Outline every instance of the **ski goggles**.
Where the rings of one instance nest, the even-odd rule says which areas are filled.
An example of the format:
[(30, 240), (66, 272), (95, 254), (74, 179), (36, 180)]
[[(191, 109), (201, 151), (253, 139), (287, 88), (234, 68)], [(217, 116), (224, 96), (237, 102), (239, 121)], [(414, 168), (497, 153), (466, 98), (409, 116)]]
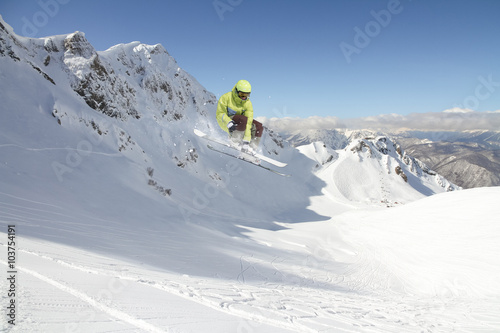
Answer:
[(251, 96), (249, 95), (252, 93), (248, 92), (244, 92), (238, 91), (238, 95), (241, 99), (245, 99)]

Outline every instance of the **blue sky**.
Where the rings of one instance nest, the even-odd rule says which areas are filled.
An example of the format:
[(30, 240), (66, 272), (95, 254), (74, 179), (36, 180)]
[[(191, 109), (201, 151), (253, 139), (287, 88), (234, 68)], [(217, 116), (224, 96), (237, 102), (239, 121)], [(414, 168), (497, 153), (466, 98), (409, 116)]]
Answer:
[(180, 65), (217, 96), (229, 91), (238, 79), (248, 79), (253, 87), (252, 99), (256, 116), (283, 117), (335, 116), (344, 119), (394, 113), (404, 115), (412, 113), (438, 112), (455, 107), (468, 107), (478, 111), (500, 110), (500, 1), (496, 0), (302, 0), (206, 0), (144, 1), (18, 0), (1, 0), (0, 13), (19, 35), (35, 37), (83, 31), (97, 50), (104, 50), (116, 44), (137, 41), (149, 44), (161, 43)]

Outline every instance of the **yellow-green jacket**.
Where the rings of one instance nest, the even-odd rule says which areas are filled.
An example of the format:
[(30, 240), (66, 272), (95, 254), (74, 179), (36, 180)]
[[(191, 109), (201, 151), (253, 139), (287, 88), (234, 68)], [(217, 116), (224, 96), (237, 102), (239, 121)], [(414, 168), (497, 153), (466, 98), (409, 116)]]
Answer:
[(251, 141), (251, 131), (253, 120), (253, 107), (251, 102), (248, 97), (247, 100), (242, 100), (238, 95), (236, 91), (236, 86), (234, 86), (231, 92), (229, 92), (221, 96), (218, 102), (216, 114), (217, 121), (220, 127), (224, 130), (229, 133), (227, 125), (231, 120), (234, 115), (245, 115), (248, 119), (244, 136), (242, 140), (249, 142)]

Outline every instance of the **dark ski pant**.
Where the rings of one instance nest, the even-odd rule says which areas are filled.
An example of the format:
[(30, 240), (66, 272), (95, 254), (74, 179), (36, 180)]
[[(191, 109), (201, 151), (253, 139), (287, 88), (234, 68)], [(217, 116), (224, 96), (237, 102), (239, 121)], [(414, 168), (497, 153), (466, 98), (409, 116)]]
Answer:
[[(245, 131), (246, 129), (248, 119), (246, 116), (242, 115), (234, 115), (232, 119), (236, 124), (237, 125), (236, 130), (239, 131)], [(263, 124), (255, 120), (253, 120), (252, 133), (252, 140), (256, 137), (260, 138), (262, 136), (263, 132)]]

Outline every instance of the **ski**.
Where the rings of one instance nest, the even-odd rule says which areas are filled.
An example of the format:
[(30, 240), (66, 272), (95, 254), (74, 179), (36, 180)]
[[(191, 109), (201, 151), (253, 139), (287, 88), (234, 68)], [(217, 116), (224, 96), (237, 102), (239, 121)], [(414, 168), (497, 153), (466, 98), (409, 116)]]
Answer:
[[(291, 175), (280, 172), (273, 169), (254, 162), (244, 158), (243, 156), (239, 156), (231, 154), (215, 148), (211, 145), (207, 143), (207, 147), (212, 150), (219, 153), (241, 160), (261, 168), (281, 176), (287, 177), (291, 177)], [(248, 155), (251, 156), (253, 155)]]
[[(238, 151), (240, 151), (239, 149), (233, 146), (228, 143), (213, 137), (212, 137), (205, 133), (197, 129), (194, 129), (194, 133), (198, 136), (205, 139)], [(278, 167), (284, 167), (288, 164), (273, 159), (263, 155), (256, 153), (254, 153), (250, 155), (252, 155), (261, 160), (262, 161), (266, 162)]]

